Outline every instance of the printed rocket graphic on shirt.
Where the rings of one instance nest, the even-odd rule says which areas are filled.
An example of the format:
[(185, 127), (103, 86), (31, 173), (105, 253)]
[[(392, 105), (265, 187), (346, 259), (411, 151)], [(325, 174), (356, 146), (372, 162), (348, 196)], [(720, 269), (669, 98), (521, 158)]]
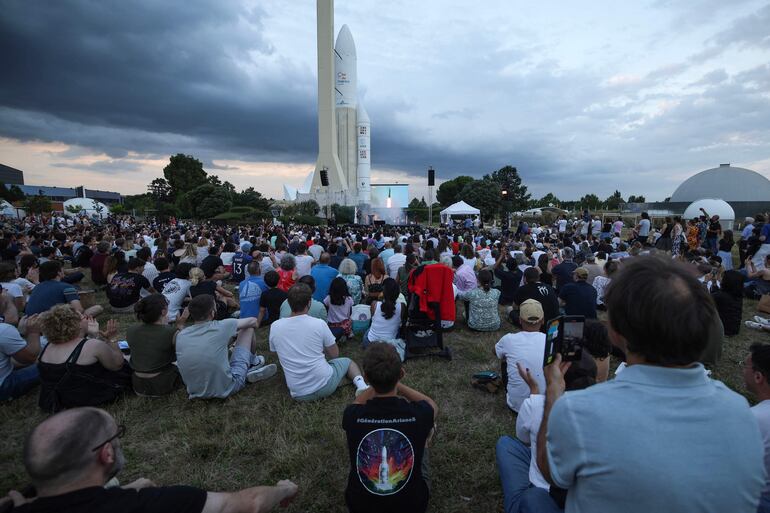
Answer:
[(392, 429), (380, 429), (371, 432), (364, 437), (359, 445), (356, 461), (358, 476), (363, 486), (370, 492), (377, 495), (391, 495), (399, 491), (408, 483), (411, 476), (414, 463), (414, 454), (412, 445), (406, 436), (399, 431)]

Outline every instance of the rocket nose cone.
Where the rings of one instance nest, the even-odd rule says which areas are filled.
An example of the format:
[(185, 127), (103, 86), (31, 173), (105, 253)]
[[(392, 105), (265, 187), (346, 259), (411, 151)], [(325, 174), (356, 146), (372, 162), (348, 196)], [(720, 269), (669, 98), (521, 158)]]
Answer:
[(349, 55), (355, 57), (356, 55), (356, 49), (353, 37), (347, 25), (343, 25), (338, 34), (334, 49), (339, 53)]

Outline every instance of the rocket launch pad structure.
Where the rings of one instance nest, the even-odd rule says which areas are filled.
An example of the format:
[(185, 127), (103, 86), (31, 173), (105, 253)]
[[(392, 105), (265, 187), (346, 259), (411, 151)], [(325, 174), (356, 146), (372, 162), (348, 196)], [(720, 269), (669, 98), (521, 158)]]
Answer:
[[(357, 59), (355, 43), (347, 25), (343, 25), (333, 46), (334, 22), (334, 0), (317, 0), (318, 90), (318, 156), (313, 174), (300, 189), (284, 185), (284, 199), (300, 201), (314, 199), (321, 205), (329, 203), (359, 207), (368, 212), (371, 199), (371, 121), (357, 94)], [(328, 172), (329, 187), (322, 186), (320, 173), (323, 168)]]

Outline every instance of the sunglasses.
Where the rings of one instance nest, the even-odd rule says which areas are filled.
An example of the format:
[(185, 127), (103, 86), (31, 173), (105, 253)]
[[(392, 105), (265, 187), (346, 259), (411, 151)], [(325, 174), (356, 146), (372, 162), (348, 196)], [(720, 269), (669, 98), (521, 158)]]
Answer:
[(111, 437), (104, 441), (99, 444), (92, 449), (92, 452), (96, 452), (98, 450), (106, 444), (111, 442), (116, 439), (123, 437), (126, 431), (125, 425), (121, 424), (117, 426), (118, 428), (117, 433)]

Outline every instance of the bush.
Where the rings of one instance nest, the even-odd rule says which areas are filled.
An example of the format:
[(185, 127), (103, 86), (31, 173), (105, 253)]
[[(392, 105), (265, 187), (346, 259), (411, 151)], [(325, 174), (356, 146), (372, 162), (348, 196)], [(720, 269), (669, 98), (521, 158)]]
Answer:
[(229, 211), (217, 215), (211, 218), (217, 220), (243, 220), (243, 215), (238, 212)]
[(245, 206), (235, 206), (230, 209), (230, 212), (232, 212), (244, 214), (251, 213), (255, 210), (253, 207)]
[(324, 224), (324, 220), (319, 217), (315, 216), (305, 215), (297, 214), (299, 215), (287, 216), (281, 216), (280, 220), (282, 223), (287, 224), (292, 223), (313, 226), (318, 226)]

